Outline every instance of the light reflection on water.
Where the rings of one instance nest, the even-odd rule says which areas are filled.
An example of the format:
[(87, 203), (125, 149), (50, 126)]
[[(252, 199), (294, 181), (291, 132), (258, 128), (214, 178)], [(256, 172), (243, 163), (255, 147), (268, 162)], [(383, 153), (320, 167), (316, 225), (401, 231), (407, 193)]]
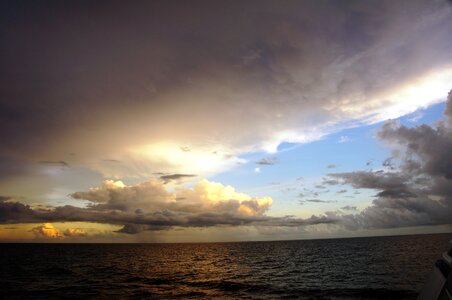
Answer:
[(232, 299), (243, 298), (362, 299), (380, 299), (384, 298), (415, 299), (436, 258), (447, 249), (451, 234), (434, 235), (367, 238), (324, 240), (271, 242), (186, 244), (1, 244), (0, 267), (0, 288), (4, 297), (20, 299), (27, 298), (83, 298), (169, 298), (178, 297), (189, 298), (204, 297)]

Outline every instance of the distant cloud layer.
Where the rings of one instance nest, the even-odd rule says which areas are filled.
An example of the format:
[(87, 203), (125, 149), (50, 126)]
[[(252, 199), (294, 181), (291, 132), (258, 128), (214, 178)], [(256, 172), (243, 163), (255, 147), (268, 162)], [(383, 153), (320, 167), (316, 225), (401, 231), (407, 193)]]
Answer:
[(222, 225), (236, 226), (245, 225), (268, 226), (287, 226), (291, 227), (334, 223), (338, 220), (333, 216), (323, 215), (302, 219), (290, 217), (274, 217), (266, 216), (265, 212), (270, 208), (273, 200), (269, 197), (252, 197), (246, 194), (237, 192), (233, 187), (205, 180), (200, 181), (194, 188), (178, 188), (170, 193), (165, 187), (165, 183), (160, 180), (152, 180), (133, 186), (127, 186), (119, 181), (106, 180), (100, 188), (93, 188), (86, 192), (77, 192), (72, 194), (72, 198), (88, 200), (90, 204), (85, 208), (70, 206), (63, 206), (43, 209), (39, 208), (33, 209), (29, 206), (18, 202), (10, 202), (7, 198), (0, 202), (0, 223), (26, 223), (47, 222), (32, 229), (36, 237), (45, 238), (60, 238), (74, 236), (84, 236), (85, 232), (78, 229), (68, 229), (62, 232), (54, 228), (50, 222), (82, 221), (125, 225), (119, 232), (132, 234), (147, 230), (160, 230), (175, 227), (208, 227)]
[[(100, 188), (93, 188), (86, 192), (77, 192), (70, 195), (75, 199), (89, 200), (90, 204), (85, 209), (72, 206), (65, 206), (46, 209), (33, 209), (29, 206), (16, 202), (10, 202), (10, 198), (2, 197), (0, 204), (0, 221), (4, 223), (73, 221), (87, 221), (126, 225), (121, 232), (128, 232), (132, 227), (135, 232), (138, 228), (147, 229), (162, 229), (174, 226), (199, 227), (221, 225), (241, 225), (268, 221), (264, 214), (272, 204), (272, 199), (268, 197), (254, 197), (241, 193), (236, 192), (232, 187), (205, 180), (200, 181), (194, 188), (176, 188), (174, 192), (167, 191), (164, 180), (152, 180), (133, 186), (127, 186), (120, 181), (106, 180)], [(82, 234), (75, 230), (62, 233), (57, 232), (45, 224), (34, 229), (37, 235), (56, 236)]]
[(85, 237), (89, 234), (83, 229), (79, 228), (67, 228), (66, 230), (62, 231), (58, 229), (51, 223), (45, 223), (31, 229), (31, 231), (37, 239), (59, 239), (79, 237)]

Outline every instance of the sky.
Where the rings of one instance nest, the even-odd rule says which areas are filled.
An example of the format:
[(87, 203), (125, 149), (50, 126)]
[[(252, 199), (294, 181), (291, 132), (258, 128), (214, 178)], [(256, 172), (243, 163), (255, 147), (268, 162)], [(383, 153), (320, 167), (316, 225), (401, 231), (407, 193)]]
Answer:
[(76, 1), (2, 1), (0, 9), (0, 140), (0, 242), (200, 242), (302, 239), (423, 233), (452, 232), (452, 62), (452, 4), (446, 0), (354, 1), (249, 1)]

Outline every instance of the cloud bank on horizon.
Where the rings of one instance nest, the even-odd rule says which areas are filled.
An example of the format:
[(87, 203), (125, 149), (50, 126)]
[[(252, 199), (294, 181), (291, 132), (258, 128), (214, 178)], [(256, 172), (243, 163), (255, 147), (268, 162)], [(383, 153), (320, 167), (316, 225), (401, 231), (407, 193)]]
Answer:
[[(310, 143), (345, 129), (394, 119), (444, 101), (452, 82), (452, 6), (446, 1), (290, 1), (204, 2), (177, 3), (140, 1), (126, 5), (122, 2), (64, 3), (2, 2), (0, 11), (1, 67), (0, 133), (0, 223), (45, 223), (33, 231), (38, 237), (53, 232), (47, 222), (72, 221), (97, 222), (125, 226), (119, 231), (128, 233), (177, 227), (237, 225), (282, 226), (303, 226), (313, 224), (336, 224), (351, 229), (450, 224), (452, 163), (448, 155), (452, 149), (450, 93), (444, 119), (439, 125), (407, 127), (392, 121), (383, 126), (377, 136), (395, 150), (388, 170), (330, 173), (324, 184), (376, 190), (376, 198), (369, 207), (359, 212), (352, 206), (307, 218), (271, 216), (270, 209), (275, 199), (239, 193), (232, 187), (204, 179), (248, 163), (245, 154), (263, 152), (262, 159), (252, 162), (257, 169), (280, 164), (275, 154), (280, 143)], [(70, 169), (69, 176), (58, 178), (58, 169)], [(344, 135), (338, 143), (343, 144), (350, 139)], [(59, 199), (61, 194), (70, 194), (69, 199)], [(65, 233), (55, 231), (55, 236), (64, 237)], [(311, 203), (325, 200), (312, 198)], [(103, 186), (92, 189), (103, 180)], [(183, 185), (188, 179), (193, 186)]]

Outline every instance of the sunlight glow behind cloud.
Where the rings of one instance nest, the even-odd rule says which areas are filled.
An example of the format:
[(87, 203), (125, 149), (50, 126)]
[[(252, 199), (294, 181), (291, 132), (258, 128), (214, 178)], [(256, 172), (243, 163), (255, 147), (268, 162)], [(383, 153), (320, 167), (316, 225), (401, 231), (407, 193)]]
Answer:
[[(425, 110), (446, 99), (452, 80), (452, 7), (446, 0), (356, 1), (275, 1), (257, 4), (247, 1), (142, 2), (126, 3), (46, 3), (29, 9), (27, 4), (6, 3), (1, 15), (0, 37), (2, 58), (0, 115), (0, 222), (33, 222), (35, 234), (54, 237), (83, 236), (83, 229), (60, 227), (56, 222), (96, 222), (125, 226), (117, 232), (133, 233), (182, 227), (258, 224), (269, 227), (313, 226), (334, 227), (344, 216), (336, 211), (339, 207), (355, 207), (359, 210), (373, 202), (372, 194), (336, 194), (317, 182), (300, 210), (296, 189), (307, 182), (322, 180), (326, 165), (337, 165), (337, 171), (355, 171), (362, 164), (369, 168), (390, 167), (382, 156), (391, 149), (380, 150), (369, 128), (375, 131), (379, 123), (421, 110), (425, 117), (411, 117), (411, 127), (435, 119)], [(281, 186), (273, 186), (269, 195), (263, 188), (271, 182), (281, 182)], [(420, 125), (418, 135), (436, 131)], [(437, 138), (447, 141), (450, 127), (443, 128), (447, 133)], [(362, 172), (368, 175), (374, 183), (382, 178)], [(354, 226), (365, 218), (351, 218)], [(307, 178), (304, 183), (294, 180), (301, 176)], [(443, 218), (431, 218), (436, 225)], [(233, 186), (247, 193), (237, 193)]]
[[(377, 109), (373, 112), (363, 118), (366, 123), (374, 123), (396, 118), (413, 112), (419, 109), (425, 108), (436, 103), (444, 101), (444, 97), (451, 88), (452, 78), (452, 65), (443, 69), (435, 71), (417, 78), (390, 91), (370, 102), (370, 106), (376, 105)], [(368, 109), (366, 105), (363, 109)]]

